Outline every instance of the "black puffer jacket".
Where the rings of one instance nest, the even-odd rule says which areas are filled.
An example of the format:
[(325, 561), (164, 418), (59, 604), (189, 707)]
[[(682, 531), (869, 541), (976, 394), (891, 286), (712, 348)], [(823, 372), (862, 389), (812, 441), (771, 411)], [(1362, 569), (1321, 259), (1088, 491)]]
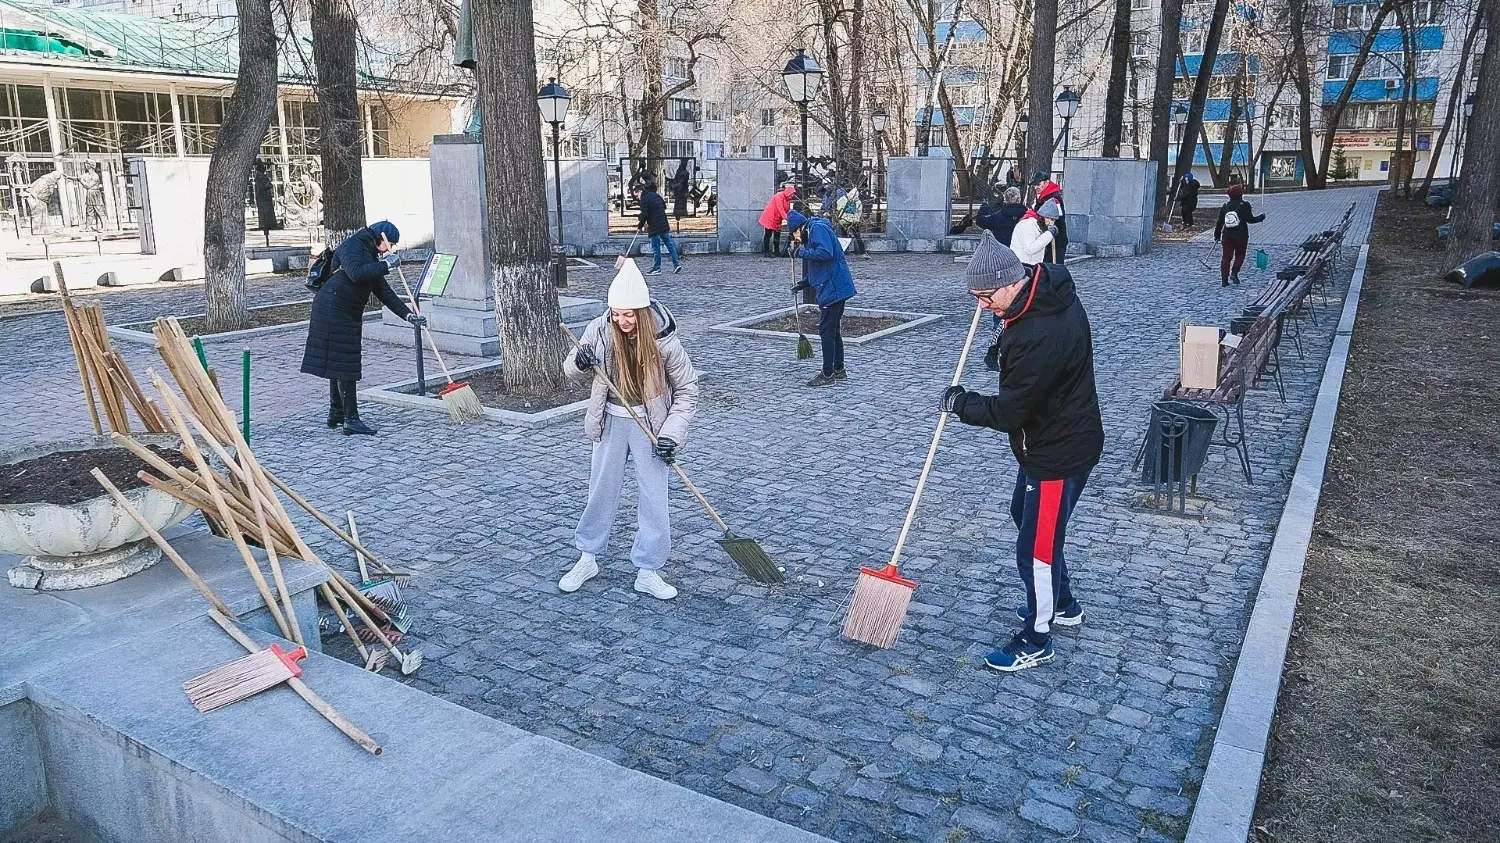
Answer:
[(965, 391), (954, 403), (954, 411), (965, 424), (989, 427), (1009, 434), (1011, 447), (1023, 471), (1037, 481), (1069, 478), (1095, 466), (1101, 457), (1104, 437), (1092, 361), (1091, 329), (1068, 270), (1062, 265), (1044, 264), (1037, 267), (1033, 280), (1025, 285), (1008, 312), (1000, 342), (1001, 383), (997, 396)]
[(411, 311), (386, 280), (389, 269), (378, 256), (377, 249), (380, 237), (367, 227), (354, 233), (335, 249), (336, 269), (314, 297), (301, 371), (306, 374), (333, 380), (359, 380), (361, 376), (362, 337), (363, 315), (372, 292), (387, 308), (404, 319)]
[(649, 236), (658, 236), (670, 232), (670, 224), (666, 211), (664, 200), (656, 190), (648, 188), (642, 192), (639, 202), (640, 209), (638, 227), (644, 229)]

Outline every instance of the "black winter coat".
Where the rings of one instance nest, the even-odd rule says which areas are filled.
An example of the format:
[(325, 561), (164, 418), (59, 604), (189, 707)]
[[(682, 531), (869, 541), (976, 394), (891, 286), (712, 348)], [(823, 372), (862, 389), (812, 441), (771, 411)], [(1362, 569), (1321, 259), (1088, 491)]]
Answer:
[(996, 396), (966, 391), (954, 402), (954, 411), (965, 424), (989, 427), (1009, 434), (1011, 448), (1026, 475), (1040, 481), (1070, 478), (1096, 466), (1102, 454), (1104, 436), (1092, 361), (1091, 331), (1086, 312), (1077, 297), (1070, 273), (1063, 265), (1041, 264), (1033, 281), (1025, 284), (1007, 316), (1000, 340), (1001, 388)]
[(654, 190), (644, 190), (641, 195), (639, 202), (639, 220), (638, 227), (643, 227), (648, 235), (655, 236), (670, 233), (670, 223), (667, 215), (664, 201), (660, 194)]
[(1026, 206), (1019, 203), (1003, 204), (993, 209), (987, 204), (982, 205), (975, 218), (975, 224), (981, 228), (990, 231), (1000, 243), (1009, 246), (1016, 225), (1027, 211)]
[(1184, 179), (1179, 189), (1179, 200), (1183, 208), (1190, 211), (1196, 209), (1198, 203), (1201, 184), (1198, 180), (1188, 180)]
[[(1215, 241), (1222, 239), (1249, 242), (1249, 224), (1264, 222), (1265, 214), (1254, 215), (1250, 203), (1242, 199), (1231, 199), (1219, 209), (1215, 229)], [(1239, 218), (1239, 225), (1234, 227), (1226, 227), (1225, 218), (1230, 211), (1235, 211)]]
[(366, 227), (354, 233), (335, 249), (334, 258), (336, 262), (334, 272), (316, 294), (313, 303), (301, 372), (321, 378), (358, 381), (361, 377), (362, 329), (365, 309), (372, 293), (396, 315), (405, 318), (412, 312), (385, 279), (389, 269), (377, 255), (379, 236)]

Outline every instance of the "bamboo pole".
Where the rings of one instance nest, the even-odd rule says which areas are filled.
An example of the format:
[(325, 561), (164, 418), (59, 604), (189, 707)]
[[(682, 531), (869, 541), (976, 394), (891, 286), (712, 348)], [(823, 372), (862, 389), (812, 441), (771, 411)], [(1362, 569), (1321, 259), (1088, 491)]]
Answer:
[(355, 538), (338, 527), (336, 523), (318, 510), (309, 502), (277, 477), (274, 473), (263, 469), (265, 475), (272, 483), (324, 526), (331, 531), (364, 558), (388, 575), (401, 575), (368, 550)]
[(364, 664), (368, 666), (370, 662), (370, 655), (368, 650), (353, 628), (353, 623), (346, 618), (342, 606), (329, 586), (326, 582), (319, 585), (325, 600), (338, 618), (343, 629), (348, 635), (360, 654)]
[(67, 287), (60, 261), (54, 261), (53, 266), (56, 280), (62, 300), (64, 317), (80, 376), (81, 385), (96, 435), (103, 435), (103, 428), (81, 349), (76, 315), (73, 311), (70, 294)]

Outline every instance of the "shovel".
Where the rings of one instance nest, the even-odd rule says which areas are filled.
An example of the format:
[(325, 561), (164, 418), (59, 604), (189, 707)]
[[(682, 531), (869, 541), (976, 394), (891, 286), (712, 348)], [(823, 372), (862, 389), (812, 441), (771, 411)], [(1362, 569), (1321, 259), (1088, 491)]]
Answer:
[[(689, 478), (681, 466), (674, 461), (671, 465), (684, 485), (696, 498), (723, 533), (723, 537), (717, 541), (725, 551), (745, 572), (749, 577), (758, 582), (772, 584), (781, 582), (785, 576), (756, 540), (736, 536)], [(613, 382), (596, 365), (595, 376), (603, 380), (611, 392), (620, 399), (630, 416), (651, 441), (655, 441), (655, 436), (645, 422), (637, 414)], [(577, 350), (583, 348), (566, 324), (558, 324)]]

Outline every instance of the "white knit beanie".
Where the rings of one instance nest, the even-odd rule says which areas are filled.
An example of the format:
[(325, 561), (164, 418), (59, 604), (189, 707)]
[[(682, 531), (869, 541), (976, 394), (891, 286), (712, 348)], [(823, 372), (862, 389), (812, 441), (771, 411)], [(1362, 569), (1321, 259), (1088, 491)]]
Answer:
[(612, 309), (632, 309), (650, 307), (650, 291), (639, 268), (634, 260), (625, 260), (612, 281), (607, 294), (607, 304)]

